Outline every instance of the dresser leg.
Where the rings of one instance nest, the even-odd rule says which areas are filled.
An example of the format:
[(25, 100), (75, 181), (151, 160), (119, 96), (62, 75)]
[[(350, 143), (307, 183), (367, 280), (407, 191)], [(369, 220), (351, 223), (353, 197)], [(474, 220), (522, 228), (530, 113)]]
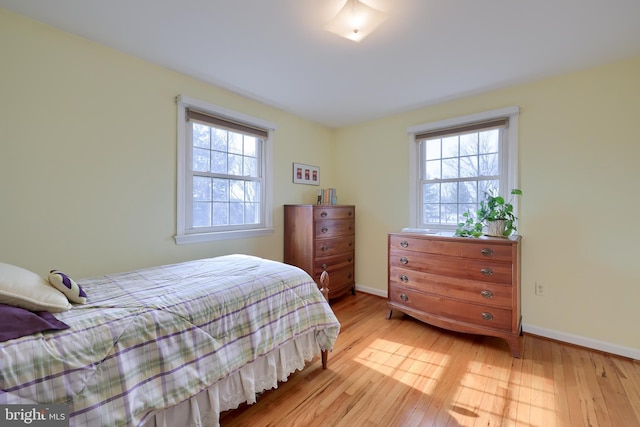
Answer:
[(521, 358), (522, 348), (522, 338), (521, 334), (519, 335), (511, 336), (507, 338), (504, 339), (506, 339), (508, 343), (513, 357), (516, 358)]
[(393, 310), (391, 309), (389, 309), (386, 316), (386, 319), (390, 319), (392, 315)]

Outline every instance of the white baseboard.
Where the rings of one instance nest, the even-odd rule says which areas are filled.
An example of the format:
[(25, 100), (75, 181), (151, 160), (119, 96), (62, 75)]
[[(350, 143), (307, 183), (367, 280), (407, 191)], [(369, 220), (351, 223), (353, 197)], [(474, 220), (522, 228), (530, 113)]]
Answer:
[(534, 325), (523, 323), (522, 326), (524, 332), (584, 347), (638, 360), (640, 360), (640, 350), (633, 348), (618, 345), (590, 338), (554, 330), (538, 327)]
[(382, 290), (361, 285), (357, 284), (356, 285), (356, 291), (360, 291), (366, 293), (386, 298), (388, 297), (388, 294), (386, 290)]
[[(618, 345), (585, 337), (554, 330), (538, 327), (534, 325), (523, 323), (522, 326), (524, 332), (543, 337), (576, 345), (637, 360), (640, 360), (640, 349), (632, 348)], [(387, 298), (387, 291), (356, 284), (356, 291), (367, 293), (382, 297)]]

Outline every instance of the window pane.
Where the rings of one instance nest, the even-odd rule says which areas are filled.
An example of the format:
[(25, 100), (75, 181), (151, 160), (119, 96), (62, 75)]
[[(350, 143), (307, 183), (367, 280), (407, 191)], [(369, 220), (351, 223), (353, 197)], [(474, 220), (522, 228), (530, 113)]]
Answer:
[(479, 133), (480, 153), (498, 153), (499, 149), (500, 129), (494, 129), (486, 131), (480, 132)]
[(427, 224), (440, 224), (441, 220), (440, 219), (440, 204), (435, 204), (428, 203), (424, 205), (424, 216), (423, 221)]
[(458, 178), (459, 174), (458, 167), (459, 160), (457, 157), (450, 159), (442, 159), (442, 178), (445, 179)]
[(211, 148), (215, 150), (227, 152), (227, 136), (228, 132), (226, 130), (214, 128), (211, 128), (211, 135), (212, 140), (211, 144)]
[(245, 203), (245, 224), (255, 224), (259, 223), (260, 211), (259, 204), (255, 203)]
[(442, 158), (448, 158), (457, 157), (459, 154), (458, 143), (458, 139), (457, 135), (452, 137), (447, 137), (442, 139)]
[(244, 175), (243, 170), (243, 157), (240, 155), (228, 154), (228, 169), (227, 173), (231, 175), (242, 176)]
[(465, 178), (474, 177), (478, 177), (478, 156), (467, 156), (465, 157), (460, 157), (460, 177)]
[(193, 202), (193, 227), (207, 227), (211, 226), (211, 203), (207, 202)]
[(225, 174), (227, 173), (227, 152), (213, 151), (211, 157), (212, 158), (211, 171), (212, 173)]
[(204, 177), (195, 176), (193, 179), (193, 201), (212, 201), (212, 186), (210, 178)]
[(260, 186), (258, 182), (252, 181), (247, 181), (245, 184), (245, 200), (249, 202), (259, 202), (260, 198), (259, 190)]
[(229, 224), (229, 203), (213, 203), (213, 221), (212, 226), (223, 226)]
[(243, 158), (244, 162), (244, 176), (257, 177), (258, 175), (258, 162), (256, 157), (245, 157)]
[(193, 147), (199, 147), (209, 149), (210, 147), (210, 127), (196, 123), (193, 123)]
[(244, 135), (232, 132), (229, 132), (228, 137), (228, 153), (241, 154), (243, 153), (243, 136)]
[(457, 203), (458, 199), (458, 183), (454, 182), (452, 183), (443, 183), (441, 186), (441, 203)]
[(233, 202), (242, 202), (245, 200), (244, 195), (245, 191), (244, 190), (244, 181), (238, 180), (230, 180), (230, 187), (229, 200)]
[(229, 224), (239, 225), (244, 223), (244, 203), (231, 203), (229, 209)]
[(467, 156), (474, 155), (478, 154), (478, 133), (470, 133), (472, 134), (460, 135), (460, 156)]
[(440, 203), (440, 184), (423, 184), (423, 199), (425, 203)]
[(499, 156), (496, 152), (495, 154), (488, 154), (479, 156), (479, 172), (480, 176), (494, 176), (499, 174)]
[(229, 198), (229, 181), (226, 179), (212, 179), (212, 200), (220, 202), (228, 202)]
[(257, 157), (258, 152), (257, 144), (258, 146), (259, 141), (257, 138), (244, 135), (244, 155), (246, 156)]
[(466, 181), (460, 183), (459, 190), (459, 203), (463, 204), (464, 203), (470, 203), (474, 204), (478, 202), (477, 191), (477, 181)]
[(193, 153), (193, 167), (192, 165), (194, 171), (199, 171), (204, 172), (209, 171), (210, 165), (210, 151), (206, 149), (196, 148), (194, 146)]
[(443, 204), (442, 207), (443, 212), (442, 215), (442, 223), (446, 224), (457, 225), (459, 221), (458, 218), (458, 204)]
[(426, 160), (432, 160), (441, 158), (441, 139), (436, 139), (434, 140), (429, 140), (424, 142), (426, 151)]
[(426, 164), (425, 179), (432, 180), (441, 179), (442, 174), (441, 169), (441, 159), (431, 161), (427, 161)]

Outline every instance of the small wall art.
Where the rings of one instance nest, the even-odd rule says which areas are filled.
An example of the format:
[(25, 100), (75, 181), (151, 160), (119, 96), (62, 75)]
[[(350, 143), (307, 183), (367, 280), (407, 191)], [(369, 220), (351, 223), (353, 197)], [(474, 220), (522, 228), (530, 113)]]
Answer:
[(320, 172), (319, 167), (298, 163), (293, 163), (293, 182), (300, 184), (319, 185), (320, 181)]

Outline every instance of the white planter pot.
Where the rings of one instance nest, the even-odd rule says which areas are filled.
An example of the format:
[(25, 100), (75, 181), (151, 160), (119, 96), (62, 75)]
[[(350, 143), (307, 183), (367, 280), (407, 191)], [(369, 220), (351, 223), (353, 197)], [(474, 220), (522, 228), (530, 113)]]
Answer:
[(503, 233), (504, 233), (506, 226), (506, 220), (497, 220), (493, 221), (487, 221), (486, 226), (486, 235), (500, 237), (505, 237)]

